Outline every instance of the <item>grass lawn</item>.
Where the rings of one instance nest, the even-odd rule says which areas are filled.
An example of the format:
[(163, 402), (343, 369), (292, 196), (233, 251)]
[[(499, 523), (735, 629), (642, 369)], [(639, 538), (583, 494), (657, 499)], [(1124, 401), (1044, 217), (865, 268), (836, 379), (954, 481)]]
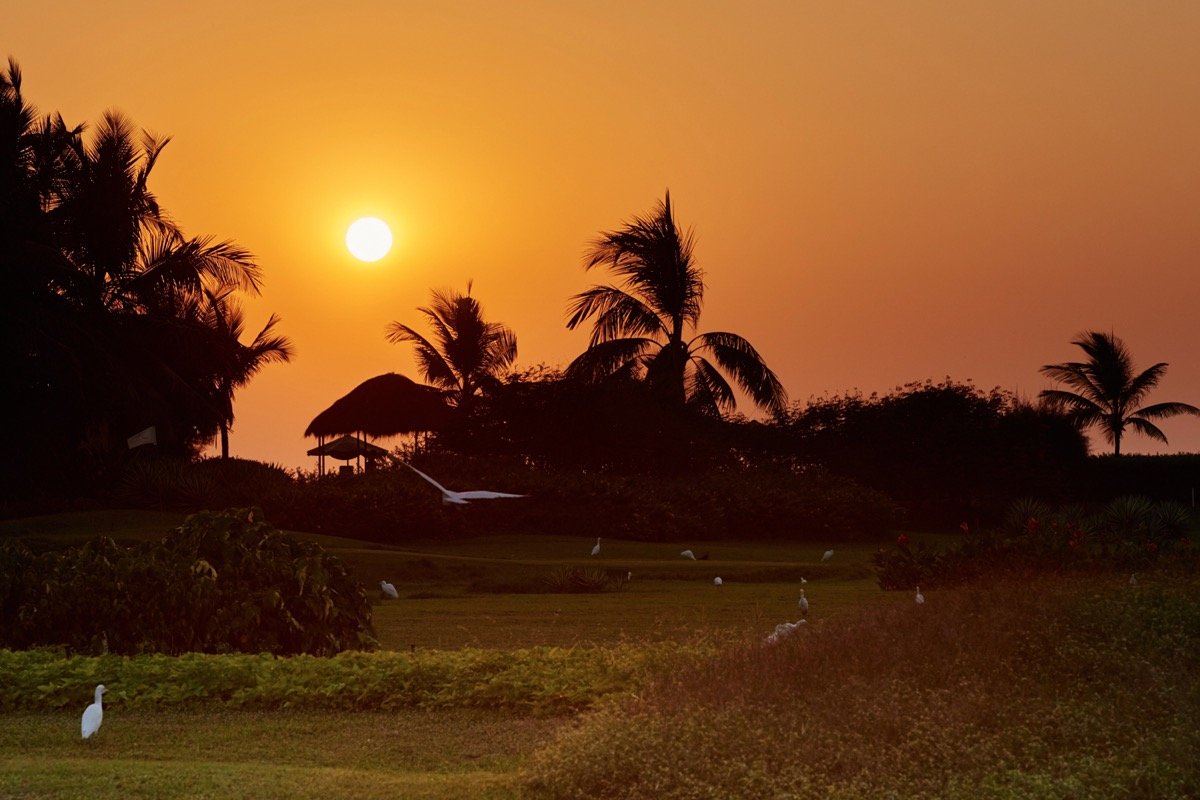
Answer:
[(78, 714), (8, 714), (0, 719), (0, 798), (195, 798), (199, 797), (380, 798), (514, 797), (512, 778), (521, 754), (541, 746), (564, 721), (560, 718), (532, 718), (481, 710), (409, 711), (386, 713), (275, 712), (271, 713), (214, 711), (199, 713), (109, 712), (99, 733), (89, 741), (80, 740)]
[[(563, 536), (530, 535), (391, 547), (326, 536), (311, 536), (343, 560), (373, 595), (375, 628), (383, 649), (513, 649), (541, 645), (608, 645), (704, 638), (739, 642), (764, 637), (778, 622), (797, 619), (801, 576), (811, 604), (810, 621), (820, 627), (860, 606), (907, 602), (907, 597), (877, 589), (868, 563), (875, 544), (713, 542), (666, 544), (604, 539), (600, 556), (589, 556), (594, 540)], [(462, 709), (384, 713), (295, 711), (285, 712), (151, 712), (111, 708), (95, 740), (80, 741), (78, 713), (0, 714), (0, 797), (406, 797), (421, 798), (514, 797), (513, 783), (520, 760), (540, 747), (566, 720), (495, 711)], [(0, 536), (18, 536), (35, 548), (76, 544), (100, 533), (124, 542), (158, 538), (182, 521), (182, 516), (142, 511), (58, 515), (0, 522)], [(546, 594), (545, 579), (557, 570), (573, 567), (633, 575), (618, 591), (590, 594)], [(393, 582), (400, 592), (399, 600), (384, 600), (376, 591), (380, 578)], [(679, 556), (686, 546), (707, 559), (692, 561)], [(836, 549), (832, 560), (820, 562), (826, 548)], [(79, 713), (91, 699), (80, 697)]]

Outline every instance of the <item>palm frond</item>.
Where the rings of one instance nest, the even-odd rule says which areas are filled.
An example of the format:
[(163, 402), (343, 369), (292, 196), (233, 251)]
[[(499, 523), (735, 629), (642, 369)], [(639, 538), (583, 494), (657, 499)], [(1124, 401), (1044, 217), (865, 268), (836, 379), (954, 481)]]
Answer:
[(687, 404), (709, 416), (720, 416), (721, 411), (732, 411), (736, 406), (736, 398), (732, 388), (715, 366), (705, 359), (694, 356), (688, 382)]
[(434, 345), (417, 331), (406, 325), (394, 321), (386, 327), (386, 337), (390, 343), (411, 342), (415, 344), (415, 358), (422, 373), (430, 383), (447, 388), (454, 388), (459, 384), (456, 375)]
[(640, 366), (643, 356), (661, 344), (651, 339), (643, 338), (626, 338), (606, 341), (589, 348), (569, 364), (564, 373), (566, 377), (591, 382), (596, 382), (612, 375), (622, 368), (630, 369), (630, 375), (637, 376), (641, 371)]
[(1168, 443), (1167, 437), (1157, 426), (1143, 418), (1137, 417), (1130, 417), (1125, 421), (1129, 426), (1140, 433), (1163, 443)]
[(1140, 418), (1145, 419), (1158, 419), (1184, 415), (1200, 416), (1200, 409), (1192, 405), (1179, 402), (1165, 402), (1141, 408), (1133, 412), (1130, 419)]
[(698, 335), (694, 340), (697, 351), (709, 350), (716, 361), (750, 396), (758, 406), (774, 413), (779, 413), (786, 407), (787, 399), (786, 391), (774, 372), (768, 368), (760, 355), (748, 341), (739, 335), (726, 332), (709, 332)]

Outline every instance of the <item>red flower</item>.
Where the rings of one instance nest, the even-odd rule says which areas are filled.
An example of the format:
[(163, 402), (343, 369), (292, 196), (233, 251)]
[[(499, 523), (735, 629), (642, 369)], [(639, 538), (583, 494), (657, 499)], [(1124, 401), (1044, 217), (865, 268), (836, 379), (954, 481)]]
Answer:
[(906, 534), (902, 533), (897, 537), (897, 545), (904, 546), (908, 544), (909, 538)]

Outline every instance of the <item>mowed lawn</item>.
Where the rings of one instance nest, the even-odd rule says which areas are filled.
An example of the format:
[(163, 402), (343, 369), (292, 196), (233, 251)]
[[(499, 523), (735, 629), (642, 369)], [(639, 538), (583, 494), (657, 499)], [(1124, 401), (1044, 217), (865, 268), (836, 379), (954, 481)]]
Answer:
[[(604, 539), (599, 556), (589, 556), (594, 541), (565, 536), (529, 535), (386, 546), (327, 536), (312, 537), (345, 561), (371, 594), (377, 635), (383, 649), (517, 649), (540, 645), (583, 647), (691, 640), (742, 642), (764, 638), (779, 621), (798, 619), (801, 586), (810, 600), (810, 623), (822, 626), (862, 605), (911, 602), (906, 595), (882, 592), (875, 586), (869, 558), (880, 544), (723, 542), (651, 543)], [(522, 761), (570, 720), (475, 709), (360, 713), (296, 709), (285, 712), (136, 712), (111, 706), (99, 735), (86, 742), (79, 740), (79, 715), (91, 697), (80, 697), (78, 713), (0, 714), (0, 797), (382, 797), (444, 798), (516, 796), (511, 784)], [(157, 538), (183, 520), (178, 515), (113, 511), (0, 522), (0, 536), (18, 536), (37, 548), (84, 541), (99, 532), (125, 542)], [(555, 574), (569, 569), (602, 570), (626, 578), (616, 591), (588, 594), (547, 593)], [(377, 587), (382, 578), (396, 584), (400, 599), (384, 600)], [(706, 558), (693, 561), (679, 555), (685, 547)], [(822, 553), (832, 547), (834, 558), (822, 563)]]

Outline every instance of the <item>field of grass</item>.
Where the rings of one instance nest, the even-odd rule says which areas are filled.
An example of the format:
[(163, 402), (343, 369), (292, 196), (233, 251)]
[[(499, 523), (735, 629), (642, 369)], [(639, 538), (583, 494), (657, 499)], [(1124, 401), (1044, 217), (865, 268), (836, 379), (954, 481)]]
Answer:
[[(600, 556), (588, 556), (593, 540), (541, 535), (385, 546), (332, 537), (313, 537), (344, 560), (372, 593), (383, 666), (363, 661), (350, 684), (379, 668), (423, 698), (402, 670), (409, 657), (449, 681), (424, 708), (337, 705), (356, 685), (338, 685), (337, 668), (271, 668), (244, 690), (277, 700), (234, 710), (228, 691), (188, 698), (152, 690), (149, 681), (194, 680), (223, 662), (120, 663), (126, 686), (114, 696), (97, 738), (80, 741), (78, 716), (91, 697), (85, 685), (111, 664), (100, 659), (53, 663), (31, 684), (0, 673), (0, 692), (46, 692), (46, 708), (17, 704), (0, 715), (0, 797), (376, 797), (453, 798), (566, 797), (1027, 798), (1198, 798), (1200, 782), (1193, 756), (1200, 746), (1200, 592), (1195, 577), (1146, 576), (1131, 590), (1125, 576), (1097, 575), (929, 592), (919, 608), (908, 593), (880, 592), (867, 565), (876, 545), (717, 542), (673, 545), (604, 539)], [(182, 521), (179, 516), (130, 513), (57, 516), (0, 523), (0, 536), (20, 536), (36, 548), (79, 542), (101, 532), (123, 542), (154, 537)], [(618, 660), (671, 643), (697, 655), (647, 676), (644, 670), (623, 695), (606, 682)], [(633, 575), (616, 590), (593, 594), (549, 593), (548, 577), (567, 567)], [(543, 691), (553, 676), (603, 700), (581, 716), (578, 703), (508, 702), (509, 695)], [(796, 619), (801, 576), (812, 607), (807, 628), (774, 647), (763, 642), (777, 622)], [(373, 591), (382, 577), (396, 584), (401, 598), (387, 601)], [(709, 557), (696, 562), (679, 557), (684, 546)], [(827, 546), (836, 550), (830, 563), (819, 560)], [(498, 680), (495, 665), (514, 667)], [(230, 672), (248, 668), (230, 657)]]

